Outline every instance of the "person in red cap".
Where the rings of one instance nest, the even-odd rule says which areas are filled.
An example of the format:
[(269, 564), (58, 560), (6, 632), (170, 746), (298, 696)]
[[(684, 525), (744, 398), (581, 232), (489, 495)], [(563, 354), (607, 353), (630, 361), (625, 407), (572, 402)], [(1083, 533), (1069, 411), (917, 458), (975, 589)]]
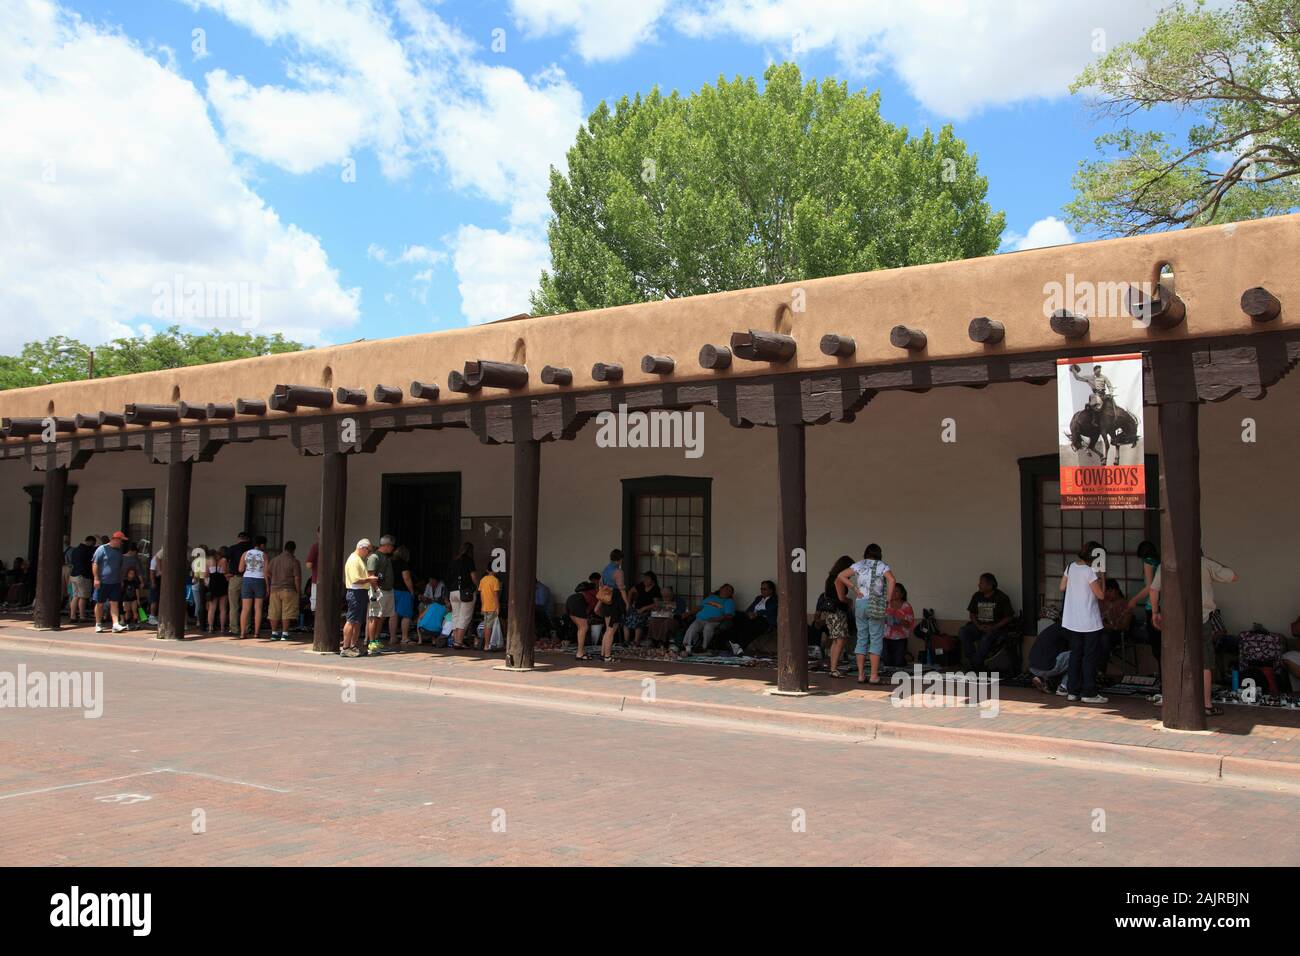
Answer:
[(128, 630), (121, 621), (122, 571), (123, 556), (122, 549), (128, 537), (119, 530), (111, 536), (107, 544), (100, 545), (92, 557), (93, 593), (96, 633), (102, 633), (107, 630), (103, 622), (103, 608), (107, 604), (112, 620), (112, 632), (119, 633)]

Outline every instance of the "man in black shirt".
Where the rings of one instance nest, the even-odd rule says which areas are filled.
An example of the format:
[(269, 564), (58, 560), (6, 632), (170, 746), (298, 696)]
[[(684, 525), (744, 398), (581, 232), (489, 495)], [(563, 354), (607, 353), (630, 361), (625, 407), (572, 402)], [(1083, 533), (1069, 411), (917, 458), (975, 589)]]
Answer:
[(239, 618), (234, 609), (242, 608), (242, 586), (243, 578), (240, 568), (240, 562), (243, 555), (254, 547), (251, 536), (247, 531), (241, 531), (238, 535), (236, 544), (225, 547), (223, 551), (227, 564), (227, 574), (228, 602), (233, 620)]
[(68, 558), (73, 595), (70, 607), (70, 623), (90, 623), (90, 605), (93, 589), (93, 580), (92, 559), (97, 546), (96, 536), (89, 535), (79, 544), (69, 549)]
[(960, 629), (959, 636), (965, 657), (971, 668), (977, 671), (982, 667), (989, 650), (1002, 635), (1014, 616), (1014, 611), (1009, 597), (999, 589), (996, 577), (991, 572), (985, 572), (979, 578), (979, 589), (972, 597), (968, 605), (969, 621)]
[[(1068, 635), (1059, 623), (1052, 623), (1036, 637), (1028, 657), (1028, 668), (1033, 677), (1033, 686), (1046, 693), (1051, 693), (1049, 681), (1066, 673), (1068, 669), (1069, 651)], [(1065, 682), (1063, 679), (1056, 693), (1063, 695), (1067, 693)]]

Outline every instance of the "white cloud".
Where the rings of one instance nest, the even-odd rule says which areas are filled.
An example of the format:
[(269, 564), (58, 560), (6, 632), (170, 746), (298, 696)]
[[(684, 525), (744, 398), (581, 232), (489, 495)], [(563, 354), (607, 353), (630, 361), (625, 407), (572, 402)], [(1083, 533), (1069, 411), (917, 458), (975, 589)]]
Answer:
[(574, 46), (584, 61), (593, 62), (619, 59), (630, 53), (640, 44), (654, 39), (654, 25), (668, 7), (668, 0), (640, 0), (634, 3), (613, 3), (606, 0), (511, 0), (510, 5), (516, 24), (531, 36), (544, 36), (570, 31), (575, 33)]
[(529, 311), (528, 294), (536, 287), (541, 271), (549, 266), (549, 251), (545, 239), (525, 230), (499, 231), (471, 225), (460, 226), (454, 240), (453, 263), (458, 276), (463, 312), (472, 324), (490, 321)]
[(1073, 243), (1078, 240), (1070, 231), (1066, 223), (1054, 216), (1048, 216), (1033, 223), (1026, 234), (1021, 234), (1008, 230), (1002, 237), (1002, 251), (1019, 251)]
[(432, 265), (440, 263), (446, 260), (447, 254), (443, 251), (431, 249), (422, 245), (408, 245), (395, 261), (399, 263), (416, 263)]
[(0, 4), (0, 129), (7, 130), (4, 161), (0, 163), (0, 313), (46, 335), (69, 334), (94, 342), (130, 333), (143, 317), (161, 326), (159, 289), (198, 282), (210, 288), (233, 283), (256, 292), (257, 321), (232, 309), (193, 318), (192, 326), (278, 331), (312, 343), (356, 320), (360, 290), (343, 288), (317, 237), (281, 220), (248, 186), (209, 122), (205, 102), (191, 84), (149, 56), (127, 38), (64, 13), (47, 0)]
[(367, 248), (367, 258), (383, 263), (387, 261), (388, 257), (388, 252), (384, 247), (374, 243), (370, 243)]

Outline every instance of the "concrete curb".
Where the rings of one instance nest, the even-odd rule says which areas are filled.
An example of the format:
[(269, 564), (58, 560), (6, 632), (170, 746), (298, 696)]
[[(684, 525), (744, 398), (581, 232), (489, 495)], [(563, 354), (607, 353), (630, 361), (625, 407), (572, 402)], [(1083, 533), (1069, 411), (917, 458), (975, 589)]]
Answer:
[(954, 752), (989, 754), (1024, 760), (1065, 760), (1116, 770), (1167, 773), (1255, 788), (1300, 790), (1300, 764), (1209, 753), (988, 730), (924, 725), (862, 717), (802, 713), (794, 709), (753, 707), (658, 697), (652, 701), (625, 694), (468, 677), (397, 672), (356, 665), (274, 660), (204, 652), (176, 646), (139, 647), (42, 637), (34, 639), (0, 635), (1, 648), (137, 661), (297, 680), (340, 682), (348, 678), (365, 687), (473, 697), (522, 704), (576, 705), (592, 711), (652, 718), (704, 720), (768, 731), (823, 734), (863, 740), (907, 744)]

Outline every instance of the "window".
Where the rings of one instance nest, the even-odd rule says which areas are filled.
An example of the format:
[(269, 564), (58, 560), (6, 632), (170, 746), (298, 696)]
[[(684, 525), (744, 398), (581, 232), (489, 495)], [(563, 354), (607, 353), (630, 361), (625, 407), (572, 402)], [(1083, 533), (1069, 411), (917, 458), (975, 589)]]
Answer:
[(662, 477), (624, 480), (624, 538), (625, 566), (630, 573), (629, 585), (647, 571), (654, 572), (661, 588), (670, 587), (692, 607), (697, 606), (709, 592), (710, 497), (709, 492), (710, 479)]
[(155, 499), (155, 489), (125, 489), (123, 495), (121, 530), (126, 534), (129, 540), (137, 543), (142, 554), (150, 554), (157, 550), (153, 542)]
[(1106, 551), (1107, 575), (1118, 580), (1127, 598), (1144, 587), (1142, 564), (1135, 551), (1143, 539), (1159, 541), (1159, 477), (1157, 456), (1146, 455), (1147, 509), (1139, 511), (1060, 510), (1059, 456), (1051, 455), (1021, 459), (1022, 576), (1023, 614), (1031, 621), (1041, 616), (1051, 605), (1060, 606), (1059, 582), (1064, 570), (1087, 540), (1098, 540)]
[(284, 540), (284, 521), (285, 485), (278, 486), (247, 486), (246, 494), (245, 528), (254, 539), (260, 534), (267, 538), (266, 551), (278, 551), (282, 549)]

